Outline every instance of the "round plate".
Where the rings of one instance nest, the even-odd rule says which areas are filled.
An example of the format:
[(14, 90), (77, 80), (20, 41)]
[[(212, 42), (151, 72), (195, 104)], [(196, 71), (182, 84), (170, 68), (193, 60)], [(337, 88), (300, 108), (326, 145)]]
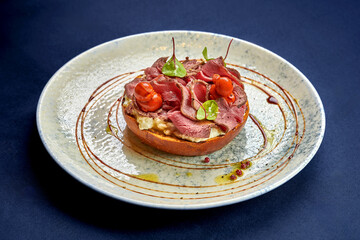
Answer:
[[(144, 206), (174, 209), (195, 209), (215, 207), (240, 202), (263, 194), (279, 186), (289, 180), (307, 165), (320, 146), (325, 130), (325, 116), (322, 103), (316, 91), (308, 79), (292, 65), (277, 55), (263, 48), (248, 42), (234, 38), (226, 61), (228, 67), (236, 68), (241, 74), (248, 97), (251, 115), (241, 133), (229, 144), (222, 149), (209, 155), (210, 162), (205, 162), (203, 157), (182, 157), (161, 152), (141, 143), (126, 127), (119, 105), (125, 83), (130, 81), (158, 58), (172, 54), (172, 36), (176, 43), (176, 55), (178, 59), (193, 58), (202, 58), (202, 50), (207, 47), (209, 57), (213, 58), (225, 55), (231, 37), (211, 33), (187, 31), (168, 31), (140, 34), (122, 38), (99, 45), (79, 55), (67, 63), (55, 73), (42, 92), (37, 108), (37, 123), (40, 136), (46, 148), (58, 164), (70, 174), (88, 186), (102, 193), (124, 201)], [(235, 174), (244, 161), (249, 161), (252, 166), (242, 171), (241, 177)], [(279, 104), (272, 104), (268, 101), (270, 96), (275, 98)]]

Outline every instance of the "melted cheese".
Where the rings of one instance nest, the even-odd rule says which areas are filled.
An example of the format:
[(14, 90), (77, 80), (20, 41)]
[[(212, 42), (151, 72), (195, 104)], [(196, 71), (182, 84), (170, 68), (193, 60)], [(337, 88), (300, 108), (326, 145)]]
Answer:
[(206, 141), (212, 138), (222, 135), (226, 134), (218, 128), (214, 127), (212, 128), (211, 129), (210, 134), (208, 138), (196, 138), (184, 135), (177, 132), (174, 132), (174, 135), (179, 138), (190, 141), (195, 142), (199, 142)]

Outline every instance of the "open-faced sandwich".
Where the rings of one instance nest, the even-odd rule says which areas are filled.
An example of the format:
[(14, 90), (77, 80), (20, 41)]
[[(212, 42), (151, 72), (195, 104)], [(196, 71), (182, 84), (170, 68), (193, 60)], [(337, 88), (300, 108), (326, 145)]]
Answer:
[[(237, 70), (227, 67), (222, 56), (211, 60), (207, 58), (207, 48), (203, 52), (205, 60), (191, 59), (187, 58), (182, 61), (178, 61), (175, 56), (175, 46), (173, 38), (173, 57), (162, 57), (156, 60), (152, 66), (145, 69), (144, 73), (125, 85), (125, 90), (122, 103), (123, 114), (128, 127), (136, 135), (145, 143), (163, 151), (175, 154), (188, 156), (205, 155), (220, 149), (230, 142), (240, 131), (248, 118), (249, 107), (243, 85), (240, 80), (240, 75)], [(229, 51), (230, 43), (226, 55)]]

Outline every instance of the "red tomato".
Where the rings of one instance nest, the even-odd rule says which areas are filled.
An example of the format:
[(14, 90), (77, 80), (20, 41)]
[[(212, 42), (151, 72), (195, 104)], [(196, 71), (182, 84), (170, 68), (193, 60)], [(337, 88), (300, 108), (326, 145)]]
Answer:
[(143, 111), (146, 112), (150, 112), (158, 110), (162, 105), (162, 99), (161, 95), (155, 92), (153, 88), (149, 82), (140, 82), (135, 86), (135, 90), (134, 94), (138, 104)]
[(153, 88), (149, 82), (140, 82), (135, 86), (135, 90), (134, 94), (137, 101), (144, 102), (150, 101), (154, 92)]
[(232, 82), (231, 80), (225, 77), (220, 77), (220, 75), (216, 74), (213, 75), (213, 80), (214, 84), (211, 86), (210, 91), (210, 99), (215, 100), (221, 97), (224, 97), (229, 104), (232, 104), (235, 100), (235, 96), (232, 91), (233, 91), (233, 87)]
[(210, 93), (210, 99), (214, 100), (220, 97), (217, 93), (216, 91), (216, 87), (214, 83), (212, 86), (211, 84)]
[(212, 78), (212, 79), (214, 83), (219, 79), (220, 79), (220, 75), (218, 74), (214, 74)]
[(228, 97), (232, 92), (233, 90), (233, 86), (232, 82), (229, 78), (225, 77), (221, 77), (215, 80), (216, 92), (220, 95), (224, 97)]
[(235, 96), (232, 92), (227, 98), (226, 96), (226, 101), (230, 104), (234, 102), (235, 100)]
[(153, 95), (152, 93), (152, 97), (149, 101), (145, 102), (138, 102), (139, 105), (141, 109), (145, 112), (152, 112), (158, 110), (162, 105), (162, 99), (161, 95), (155, 92), (154, 93)]

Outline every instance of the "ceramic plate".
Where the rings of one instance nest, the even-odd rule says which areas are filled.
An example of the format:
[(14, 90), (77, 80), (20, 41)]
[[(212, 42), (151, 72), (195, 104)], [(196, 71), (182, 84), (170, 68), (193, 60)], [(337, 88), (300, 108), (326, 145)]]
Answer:
[[(228, 65), (238, 70), (242, 77), (248, 97), (251, 115), (241, 133), (229, 144), (222, 149), (209, 155), (210, 163), (203, 162), (205, 156), (191, 157), (182, 157), (161, 152), (141, 143), (126, 127), (119, 105), (119, 99), (122, 95), (124, 84), (140, 74), (141, 70), (151, 65), (157, 58), (172, 55), (172, 36), (176, 42), (176, 55), (178, 59), (193, 58), (202, 58), (202, 50), (206, 45), (209, 57), (224, 56), (232, 37), (204, 32), (182, 31), (167, 31), (141, 34), (118, 39), (97, 46), (81, 54), (70, 61), (54, 74), (45, 87), (39, 100), (37, 112), (37, 122), (40, 135), (45, 146), (57, 163), (70, 174), (86, 185), (111, 197), (135, 204), (152, 207), (175, 209), (200, 209), (226, 205), (243, 201), (263, 194), (279, 186), (289, 180), (307, 165), (320, 146), (325, 131), (325, 117), (322, 103), (316, 91), (308, 79), (298, 70), (284, 59), (263, 48), (248, 42), (234, 38), (226, 61)], [(242, 171), (241, 177), (235, 174), (245, 161), (251, 163), (250, 167)], [(272, 104), (268, 97), (274, 97), (279, 104)], [(231, 175), (235, 175), (237, 179), (231, 179)]]

